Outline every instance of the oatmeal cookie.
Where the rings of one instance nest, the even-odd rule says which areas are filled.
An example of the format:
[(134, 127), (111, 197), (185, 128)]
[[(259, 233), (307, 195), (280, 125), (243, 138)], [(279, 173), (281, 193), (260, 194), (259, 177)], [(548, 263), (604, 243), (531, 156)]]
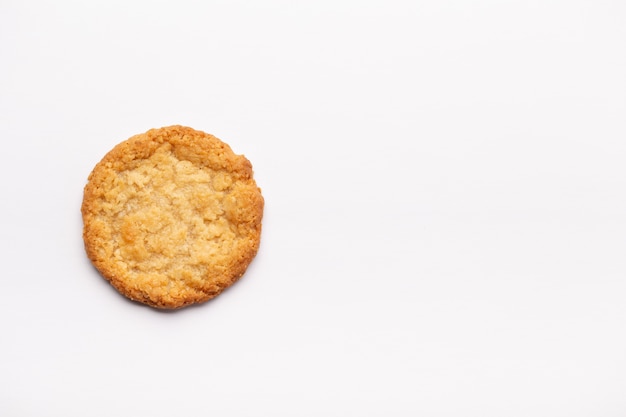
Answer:
[(115, 146), (95, 167), (84, 190), (82, 213), (84, 226), (83, 235), (87, 255), (97, 269), (119, 292), (129, 298), (157, 308), (172, 309), (206, 301), (218, 295), (243, 275), (259, 249), (264, 200), (253, 178), (252, 166), (245, 157), (234, 153), (229, 146), (212, 135), (183, 126), (169, 126), (137, 135)]

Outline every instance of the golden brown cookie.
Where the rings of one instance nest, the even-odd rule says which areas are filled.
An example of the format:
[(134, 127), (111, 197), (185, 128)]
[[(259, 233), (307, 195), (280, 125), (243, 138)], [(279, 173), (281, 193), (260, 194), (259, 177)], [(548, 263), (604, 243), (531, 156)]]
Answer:
[(256, 254), (259, 247), (264, 200), (253, 178), (252, 166), (244, 156), (234, 154), (230, 147), (212, 135), (182, 126), (172, 126), (152, 130), (132, 137), (113, 148), (94, 168), (85, 187), (82, 208), (84, 227), (83, 234), (87, 255), (98, 270), (119, 292), (131, 299), (159, 308), (177, 308), (211, 299), (240, 278)]

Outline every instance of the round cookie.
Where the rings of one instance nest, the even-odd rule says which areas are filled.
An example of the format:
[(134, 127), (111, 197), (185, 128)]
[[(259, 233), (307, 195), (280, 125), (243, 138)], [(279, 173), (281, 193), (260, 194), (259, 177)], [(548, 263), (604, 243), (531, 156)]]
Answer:
[(129, 298), (157, 308), (171, 309), (206, 301), (214, 297), (241, 277), (259, 249), (264, 200), (253, 178), (252, 166), (244, 156), (234, 154), (230, 147), (212, 135), (182, 126), (172, 126), (152, 130), (132, 137), (113, 148), (94, 168), (85, 187), (82, 211), (84, 225), (83, 236), (87, 255), (98, 270), (118, 291)]

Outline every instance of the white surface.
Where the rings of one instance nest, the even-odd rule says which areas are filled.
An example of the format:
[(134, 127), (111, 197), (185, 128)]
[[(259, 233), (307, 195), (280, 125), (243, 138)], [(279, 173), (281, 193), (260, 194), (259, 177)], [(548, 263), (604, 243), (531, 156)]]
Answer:
[[(626, 95), (626, 3), (619, 1), (331, 1), (27, 2), (4, 0), (0, 5), (0, 137), (2, 141), (1, 190), (0, 416), (166, 416), (179, 415), (260, 416), (626, 416)], [(262, 249), (244, 278), (217, 299), (201, 306), (167, 314), (128, 302), (100, 278), (84, 256), (79, 209), (86, 178), (94, 164), (117, 143), (148, 128), (181, 123), (216, 134), (250, 159), (266, 200)]]

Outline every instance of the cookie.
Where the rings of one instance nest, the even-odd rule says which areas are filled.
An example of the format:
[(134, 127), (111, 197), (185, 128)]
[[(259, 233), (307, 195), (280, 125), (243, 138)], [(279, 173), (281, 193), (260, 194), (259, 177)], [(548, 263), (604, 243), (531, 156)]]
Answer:
[(95, 167), (89, 176), (81, 209), (84, 223), (83, 236), (87, 255), (98, 271), (121, 293), (131, 299), (157, 308), (172, 309), (206, 301), (218, 295), (243, 275), (259, 249), (264, 200), (254, 180), (251, 163), (242, 155), (236, 155), (229, 146), (212, 135), (183, 126), (169, 126), (136, 135), (114, 147)]

